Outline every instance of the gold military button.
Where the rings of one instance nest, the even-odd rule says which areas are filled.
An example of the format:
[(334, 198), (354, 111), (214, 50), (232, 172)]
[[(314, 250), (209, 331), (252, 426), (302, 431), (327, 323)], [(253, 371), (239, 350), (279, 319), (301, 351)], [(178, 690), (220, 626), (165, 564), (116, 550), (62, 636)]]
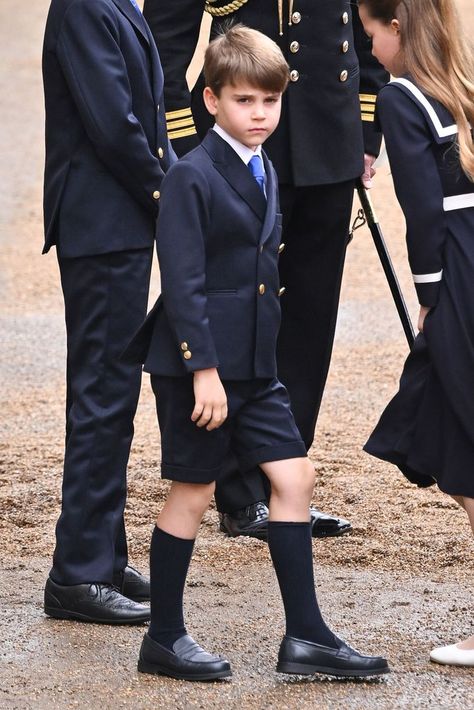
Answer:
[(295, 11), (291, 16), (291, 20), (293, 24), (298, 24), (301, 20), (301, 16), (300, 12)]
[(278, 292), (278, 296), (280, 297), (285, 293), (286, 289), (285, 287), (281, 287)]
[(183, 354), (184, 359), (188, 360), (191, 359), (192, 355), (191, 351), (187, 350), (185, 350)]
[(164, 156), (164, 152), (162, 148), (160, 146), (157, 151), (158, 156), (161, 160)]
[(265, 292), (265, 286), (264, 284), (260, 284), (258, 290), (260, 295), (263, 295)]
[(342, 70), (339, 76), (340, 81), (343, 82), (347, 81), (348, 77), (348, 71), (346, 70)]
[(296, 70), (292, 70), (290, 73), (290, 80), (293, 82), (295, 82), (299, 80), (299, 72)]
[(285, 244), (284, 243), (280, 243), (279, 247), (278, 248), (278, 253), (281, 254), (281, 253), (284, 249), (285, 248)]
[(290, 45), (290, 50), (292, 53), (296, 53), (299, 51), (300, 47), (299, 42), (295, 41), (292, 41)]
[(349, 16), (347, 12), (344, 12), (342, 15), (342, 20), (343, 24), (347, 24), (349, 21)]
[(153, 192), (153, 197), (156, 201), (157, 200), (159, 199), (161, 195), (160, 191), (157, 190)]
[(182, 351), (187, 351), (188, 349), (188, 343), (185, 341), (183, 341), (180, 346)]
[(342, 53), (347, 53), (347, 52), (349, 48), (349, 42), (346, 40), (345, 40), (342, 45), (341, 48)]

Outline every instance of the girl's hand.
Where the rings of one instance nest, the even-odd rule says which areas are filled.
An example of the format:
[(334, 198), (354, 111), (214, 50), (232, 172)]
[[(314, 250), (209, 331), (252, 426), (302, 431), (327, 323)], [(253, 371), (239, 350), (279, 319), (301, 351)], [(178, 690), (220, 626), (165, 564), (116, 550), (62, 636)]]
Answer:
[(216, 368), (208, 368), (210, 369), (199, 370), (194, 372), (193, 384), (194, 388), (195, 404), (191, 417), (192, 421), (199, 427), (205, 427), (209, 432), (221, 426), (227, 417), (227, 399), (225, 391)]
[(420, 310), (418, 320), (418, 328), (419, 332), (423, 333), (424, 322), (425, 318), (431, 309), (430, 307), (422, 306), (420, 306)]

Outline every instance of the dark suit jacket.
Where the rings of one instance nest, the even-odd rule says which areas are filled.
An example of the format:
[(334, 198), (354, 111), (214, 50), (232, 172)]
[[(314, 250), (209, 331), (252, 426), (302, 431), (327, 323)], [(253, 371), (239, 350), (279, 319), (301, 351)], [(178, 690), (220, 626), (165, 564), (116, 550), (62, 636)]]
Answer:
[(178, 376), (200, 369), (218, 367), (222, 379), (272, 378), (276, 375), (275, 349), (280, 320), (279, 283), (277, 263), (281, 232), (281, 216), (278, 212), (277, 181), (272, 165), (263, 154), (267, 180), (267, 200), (247, 167), (231, 147), (211, 129), (200, 145), (172, 166), (163, 182), (157, 233), (157, 247), (162, 279), (162, 294), (126, 353), (126, 358), (145, 363), (145, 370), (155, 374)]
[(164, 172), (175, 157), (166, 136), (162, 70), (155, 44), (144, 18), (134, 9), (129, 0), (52, 0), (46, 25), (43, 53), (43, 69), (46, 116), (46, 158), (44, 196), (45, 252), (58, 243), (62, 257), (75, 257), (152, 246), (159, 199), (158, 193)]
[(279, 34), (279, 0), (248, 0), (232, 12), (235, 5), (223, 0), (144, 0), (144, 14), (160, 48), (165, 80), (165, 94), (169, 134), (175, 151), (180, 156), (198, 143), (193, 117), (200, 137), (206, 132), (211, 122), (202, 102), (203, 79), (198, 80), (192, 99), (186, 81), (186, 73), (197, 44), (202, 16), (204, 8), (216, 13), (212, 24), (211, 39), (226, 21), (240, 22), (264, 33), (278, 44), (289, 64), (292, 78), (283, 99), (281, 121), (264, 146), (273, 163), (281, 183), (302, 186), (340, 183), (362, 175), (364, 144), (366, 152), (376, 155), (379, 151), (381, 136), (374, 129), (374, 111), (377, 91), (388, 81), (389, 76), (371, 54), (371, 43), (363, 31), (356, 4), (350, 0), (298, 0), (293, 6), (292, 24), (289, 25), (289, 1), (282, 4), (282, 35)]

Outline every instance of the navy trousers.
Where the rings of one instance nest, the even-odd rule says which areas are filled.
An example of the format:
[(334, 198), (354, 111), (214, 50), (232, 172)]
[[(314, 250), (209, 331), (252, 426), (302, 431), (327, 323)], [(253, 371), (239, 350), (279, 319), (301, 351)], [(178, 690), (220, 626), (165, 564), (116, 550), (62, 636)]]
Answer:
[(141, 381), (141, 366), (123, 363), (119, 356), (146, 315), (152, 256), (152, 248), (67, 259), (58, 257), (64, 298), (67, 338), (67, 377), (66, 434), (61, 513), (56, 529), (56, 545), (51, 576), (57, 583), (68, 585), (92, 582), (112, 583), (113, 573), (121, 570), (127, 565), (127, 548), (123, 515), (126, 498), (126, 472), (133, 432), (133, 421), (138, 401)]
[[(355, 184), (353, 180), (332, 185), (301, 187), (280, 184), (280, 200), (283, 217), (282, 241), (286, 244), (279, 261), (280, 281), (286, 290), (281, 299), (282, 319), (277, 349), (278, 377), (288, 390), (294, 418), (307, 449), (312, 445), (314, 433), (331, 357)], [(235, 460), (228, 459), (226, 473), (217, 484), (215, 497), (218, 511), (231, 512), (245, 507), (255, 502), (268, 499), (268, 482), (258, 468), (244, 477), (238, 474)]]

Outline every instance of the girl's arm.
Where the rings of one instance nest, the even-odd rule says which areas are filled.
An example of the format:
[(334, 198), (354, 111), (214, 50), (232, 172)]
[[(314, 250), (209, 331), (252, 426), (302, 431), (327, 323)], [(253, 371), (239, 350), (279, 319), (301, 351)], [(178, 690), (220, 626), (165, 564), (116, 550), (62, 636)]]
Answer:
[(445, 214), (443, 210), (443, 192), (438, 168), (433, 151), (432, 138), (424, 117), (417, 105), (395, 85), (389, 85), (380, 92), (377, 104), (377, 114), (382, 127), (392, 172), (395, 190), (406, 220), (408, 257), (420, 305), (428, 307), (436, 305), (443, 271), (443, 250), (447, 232)]

